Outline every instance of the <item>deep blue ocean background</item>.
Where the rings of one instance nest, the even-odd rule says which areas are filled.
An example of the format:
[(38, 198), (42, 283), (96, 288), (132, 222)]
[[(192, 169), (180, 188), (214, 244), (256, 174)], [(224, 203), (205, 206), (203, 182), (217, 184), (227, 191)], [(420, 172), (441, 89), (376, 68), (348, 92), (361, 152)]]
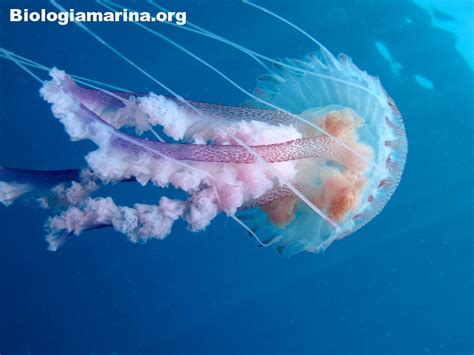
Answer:
[[(473, 307), (473, 204), (474, 100), (472, 67), (455, 46), (455, 33), (433, 26), (429, 13), (409, 0), (354, 0), (261, 1), (259, 2), (296, 23), (325, 44), (333, 53), (346, 52), (358, 66), (379, 77), (403, 114), (408, 134), (409, 152), (405, 173), (396, 193), (381, 214), (356, 234), (336, 243), (320, 255), (304, 253), (285, 259), (270, 248), (260, 249), (235, 222), (220, 215), (204, 233), (193, 234), (178, 222), (170, 238), (136, 246), (112, 230), (96, 230), (71, 241), (55, 253), (47, 251), (42, 226), (49, 213), (19, 205), (0, 209), (0, 354), (23, 354), (472, 354), (474, 350)], [(84, 155), (94, 147), (90, 142), (70, 142), (48, 106), (38, 95), (39, 83), (9, 61), (0, 60), (0, 165), (38, 169), (58, 169), (84, 166)], [(0, 46), (49, 66), (55, 66), (73, 73), (138, 91), (166, 93), (75, 25), (8, 23), (8, 10), (14, 7), (51, 8), (47, 1), (0, 1)], [(237, 105), (247, 98), (220, 78), (186, 55), (132, 24), (90, 24), (95, 31), (185, 98)], [(312, 42), (282, 23), (238, 1), (199, 0), (193, 1), (163, 0), (162, 4), (174, 10), (187, 11), (188, 20), (269, 56), (299, 58), (316, 48)], [(156, 28), (205, 58), (250, 91), (262, 69), (248, 57), (230, 47), (157, 23)], [(113, 194), (121, 204), (154, 201), (167, 191), (130, 185), (110, 187), (104, 194)], [(388, 62), (378, 51), (375, 42), (382, 42), (402, 68), (397, 76)], [(64, 7), (79, 10), (101, 9), (92, 1), (61, 1)], [(418, 74), (432, 81), (433, 89), (421, 86), (415, 79)], [(127, 3), (141, 9), (148, 8), (143, 0)], [(435, 14), (443, 21), (456, 21), (438, 10)], [(451, 2), (466, 5), (470, 0)]]

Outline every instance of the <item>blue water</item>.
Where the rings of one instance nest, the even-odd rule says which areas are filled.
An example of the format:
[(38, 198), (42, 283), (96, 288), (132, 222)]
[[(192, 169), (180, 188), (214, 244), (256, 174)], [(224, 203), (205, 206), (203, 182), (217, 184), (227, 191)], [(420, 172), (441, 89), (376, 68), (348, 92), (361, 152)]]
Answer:
[[(47, 212), (17, 205), (0, 209), (0, 354), (426, 354), (470, 354), (474, 351), (473, 328), (473, 137), (473, 71), (456, 47), (455, 34), (433, 26), (428, 13), (408, 0), (378, 1), (323, 0), (313, 1), (266, 1), (258, 2), (287, 17), (321, 40), (331, 51), (348, 53), (357, 65), (380, 78), (404, 115), (409, 141), (409, 153), (405, 172), (398, 190), (382, 213), (359, 232), (334, 244), (323, 255), (304, 253), (285, 259), (270, 248), (259, 248), (235, 222), (220, 215), (204, 233), (193, 234), (180, 223), (168, 239), (135, 246), (111, 230), (93, 231), (71, 241), (56, 253), (47, 252), (42, 228)], [(70, 141), (46, 104), (38, 95), (39, 83), (8, 61), (0, 61), (0, 164), (46, 170), (85, 166), (83, 158), (93, 144)], [(74, 25), (8, 23), (8, 8), (15, 7), (39, 8), (39, 1), (3, 1), (0, 5), (0, 46), (44, 64), (137, 91), (165, 92)], [(131, 24), (93, 24), (94, 30), (186, 98), (238, 105), (245, 97), (197, 62)], [(285, 25), (238, 1), (163, 1), (164, 6), (187, 11), (189, 20), (272, 57), (301, 57), (315, 48), (313, 43)], [(159, 29), (208, 60), (250, 90), (263, 70), (248, 57), (223, 45), (160, 25)], [(119, 203), (153, 202), (165, 191), (128, 185), (110, 188)], [(391, 63), (377, 51), (376, 41), (383, 43), (393, 60), (402, 66), (397, 77)], [(77, 9), (100, 9), (91, 2), (65, 0), (63, 5)], [(419, 84), (415, 75), (428, 79), (434, 89)], [(144, 2), (129, 3), (141, 7)]]

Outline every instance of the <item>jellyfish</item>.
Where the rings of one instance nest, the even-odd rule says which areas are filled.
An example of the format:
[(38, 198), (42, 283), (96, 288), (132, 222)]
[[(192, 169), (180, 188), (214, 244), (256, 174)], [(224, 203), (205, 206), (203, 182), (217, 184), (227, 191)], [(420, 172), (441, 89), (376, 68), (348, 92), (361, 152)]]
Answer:
[[(50, 104), (53, 116), (59, 120), (72, 141), (90, 140), (98, 147), (86, 155), (84, 168), (50, 171), (0, 167), (0, 203), (7, 206), (20, 201), (52, 211), (45, 225), (49, 250), (56, 250), (67, 241), (93, 229), (112, 228), (134, 242), (144, 242), (169, 236), (177, 219), (185, 221), (191, 232), (203, 231), (219, 213), (223, 213), (236, 222), (263, 247), (274, 246), (280, 254), (291, 255), (304, 251), (321, 252), (333, 242), (356, 232), (379, 213), (393, 194), (401, 178), (406, 158), (407, 142), (402, 117), (394, 102), (384, 89), (379, 79), (358, 68), (346, 54), (335, 56), (319, 42), (294, 24), (261, 6), (245, 1), (249, 5), (285, 22), (316, 43), (316, 50), (302, 59), (274, 60), (215, 34), (189, 22), (181, 28), (234, 47), (258, 62), (268, 72), (258, 78), (255, 91), (248, 92), (223, 73), (186, 48), (151, 28), (139, 23), (135, 23), (171, 44), (217, 73), (248, 96), (249, 100), (239, 106), (234, 106), (194, 101), (183, 97), (139, 66), (82, 23), (77, 25), (167, 91), (167, 95), (133, 92), (67, 73), (56, 68), (49, 68), (5, 49), (1, 49), (0, 56), (18, 65), (41, 83), (40, 96)], [(97, 196), (104, 185), (123, 183), (150, 184), (163, 190), (152, 204), (137, 203), (132, 206), (117, 205), (112, 196)], [(183, 199), (169, 198), (164, 195), (168, 186), (185, 192)], [(126, 8), (110, 1), (101, 1), (102, 5), (110, 9)], [(51, 79), (42, 80), (35, 70), (47, 70)], [(144, 138), (146, 133), (151, 134), (155, 139)], [(50, 3), (62, 9), (56, 1)]]

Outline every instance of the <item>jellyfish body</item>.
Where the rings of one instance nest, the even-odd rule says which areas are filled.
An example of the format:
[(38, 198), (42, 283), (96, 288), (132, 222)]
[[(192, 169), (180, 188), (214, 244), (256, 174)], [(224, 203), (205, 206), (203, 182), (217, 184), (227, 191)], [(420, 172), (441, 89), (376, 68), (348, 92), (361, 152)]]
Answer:
[[(280, 252), (290, 255), (305, 250), (316, 252), (323, 250), (334, 241), (355, 232), (379, 213), (394, 191), (400, 179), (405, 161), (407, 144), (400, 113), (377, 79), (360, 70), (344, 54), (337, 59), (324, 52), (317, 55), (309, 55), (303, 61), (287, 60), (288, 67), (275, 65), (273, 73), (260, 77), (254, 94), (261, 99), (246, 106), (237, 107), (190, 101), (160, 95), (92, 90), (78, 85), (64, 72), (54, 69), (50, 73), (53, 79), (42, 86), (41, 94), (52, 106), (53, 113), (64, 125), (72, 140), (91, 139), (99, 148), (86, 156), (87, 168), (82, 170), (47, 172), (23, 171), (5, 168), (0, 171), (0, 201), (8, 205), (18, 198), (38, 199), (42, 207), (52, 208), (57, 214), (48, 220), (46, 227), (51, 250), (55, 249), (70, 237), (90, 229), (110, 226), (125, 234), (133, 241), (144, 241), (151, 238), (161, 239), (170, 234), (174, 221), (184, 219), (192, 231), (203, 230), (219, 212), (223, 212), (240, 222), (263, 245), (275, 245)], [(133, 181), (143, 184), (151, 183), (164, 188), (170, 185), (188, 192), (188, 198), (181, 201), (161, 197), (156, 205), (137, 204), (132, 207), (117, 206), (111, 198), (89, 197), (103, 184)], [(158, 126), (173, 142), (150, 141), (121, 131), (121, 127), (134, 127), (139, 134)]]
[[(245, 0), (245, 4), (261, 10), (296, 29), (315, 43), (319, 50), (301, 60), (273, 60), (191, 23), (180, 28), (226, 44), (248, 55), (270, 72), (259, 78), (256, 90), (251, 94), (203, 59), (164, 35), (140, 23), (134, 23), (203, 64), (249, 97), (250, 101), (239, 107), (185, 100), (83, 24), (75, 24), (167, 91), (172, 96), (136, 93), (115, 89), (108, 91), (94, 85), (72, 77), (57, 69), (50, 70), (51, 80), (44, 83), (31, 69), (50, 69), (28, 59), (0, 48), (0, 57), (10, 60), (42, 83), (41, 95), (52, 107), (53, 115), (61, 121), (72, 140), (91, 139), (99, 148), (86, 156), (87, 168), (59, 171), (38, 171), (0, 167), (0, 204), (9, 205), (18, 200), (29, 201), (51, 210), (56, 214), (45, 223), (50, 250), (55, 250), (67, 240), (90, 229), (112, 227), (135, 242), (164, 238), (170, 234), (175, 220), (185, 220), (191, 232), (205, 229), (216, 215), (223, 212), (242, 226), (263, 246), (275, 245), (279, 252), (289, 255), (303, 251), (320, 252), (334, 241), (355, 232), (372, 219), (382, 210), (399, 183), (406, 159), (407, 143), (403, 122), (399, 111), (378, 80), (356, 67), (346, 55), (334, 57), (323, 45), (292, 23), (264, 8)], [(104, 184), (131, 182), (166, 187), (171, 186), (183, 190), (188, 196), (182, 200), (161, 197), (153, 204), (136, 204), (131, 207), (117, 205), (111, 197), (93, 197)], [(125, 8), (115, 3), (101, 2), (108, 9)], [(149, 130), (159, 141), (139, 137)], [(126, 127), (135, 129), (135, 134), (127, 134)], [(51, 5), (63, 9), (55, 0)], [(160, 136), (161, 132), (167, 136), (166, 141)], [(263, 61), (273, 63), (269, 67)]]

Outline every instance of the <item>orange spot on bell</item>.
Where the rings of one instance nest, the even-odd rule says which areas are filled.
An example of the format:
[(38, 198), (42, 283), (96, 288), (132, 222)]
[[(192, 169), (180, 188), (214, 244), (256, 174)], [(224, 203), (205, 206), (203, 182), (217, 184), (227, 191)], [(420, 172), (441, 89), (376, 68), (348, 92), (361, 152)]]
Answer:
[(326, 206), (326, 208), (329, 218), (336, 222), (343, 220), (347, 213), (357, 210), (360, 202), (361, 193), (366, 183), (365, 177), (352, 173), (349, 169), (342, 172), (336, 170), (332, 170), (327, 172), (325, 177), (319, 204)]
[(348, 134), (360, 125), (360, 121), (356, 119), (351, 111), (347, 110), (340, 111), (333, 111), (328, 113), (323, 122), (323, 127), (327, 132), (336, 137), (340, 137)]
[(329, 217), (335, 221), (339, 221), (343, 219), (347, 212), (348, 212), (357, 206), (359, 199), (358, 193), (356, 191), (352, 191), (348, 189), (344, 189), (344, 190), (340, 192), (337, 196), (331, 203), (329, 210)]

